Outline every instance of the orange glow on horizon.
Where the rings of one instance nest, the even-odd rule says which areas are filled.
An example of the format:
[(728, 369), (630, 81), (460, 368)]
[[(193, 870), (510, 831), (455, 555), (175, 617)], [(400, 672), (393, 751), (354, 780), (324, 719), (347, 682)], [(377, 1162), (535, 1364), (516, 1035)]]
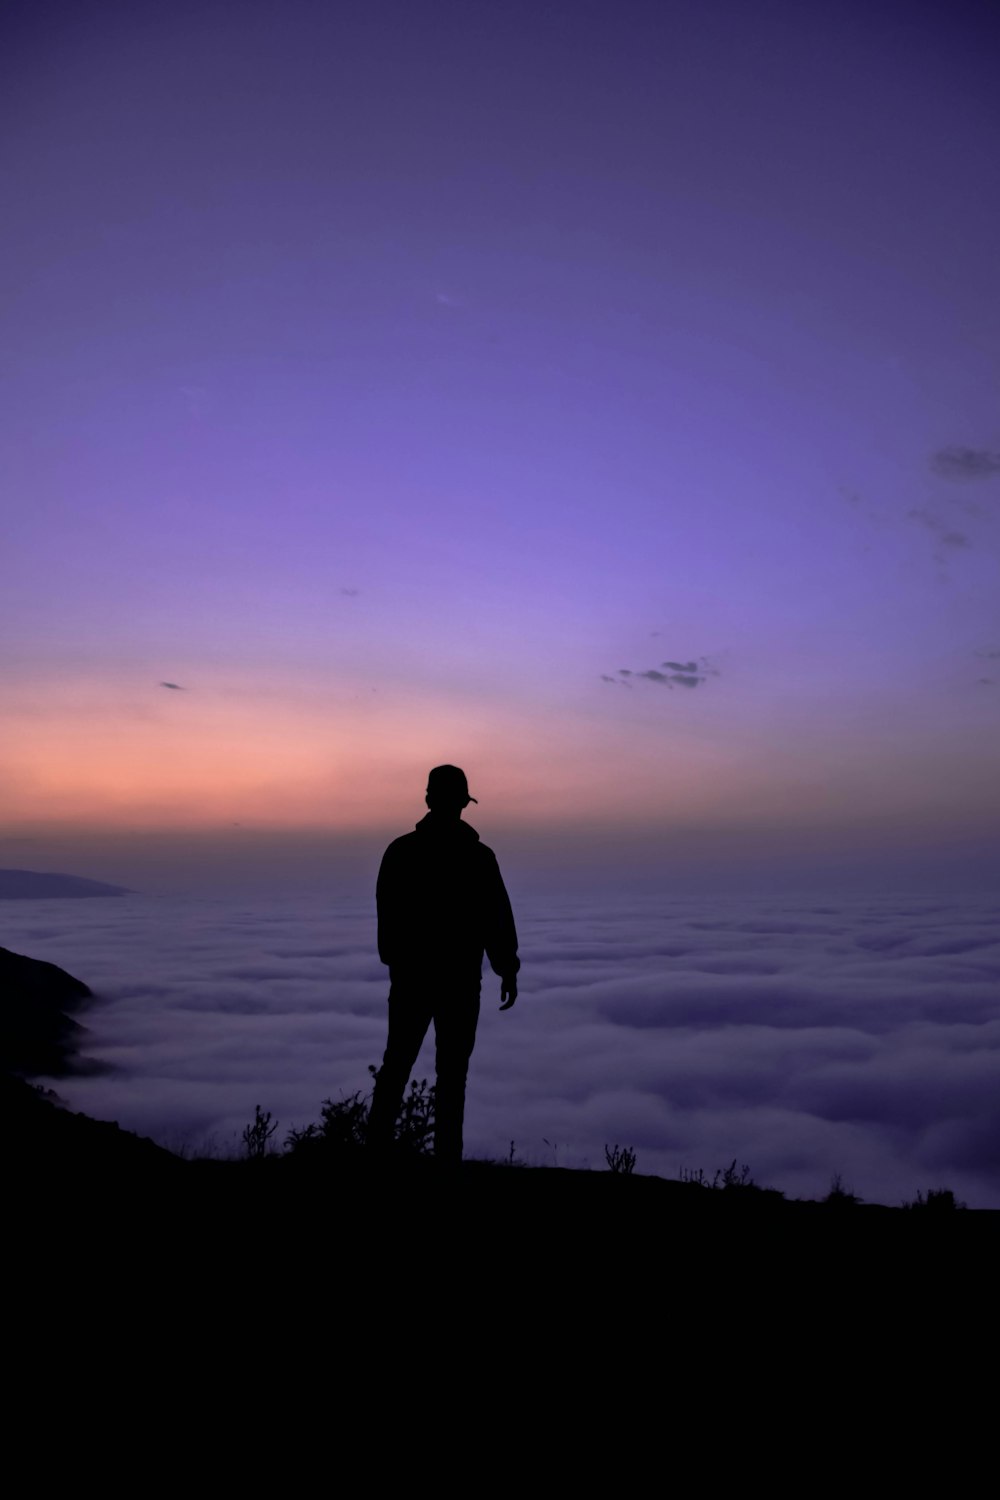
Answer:
[(125, 691), (112, 682), (60, 681), (13, 691), (7, 710), (0, 760), (0, 812), (6, 830), (150, 830), (202, 832), (230, 828), (351, 832), (409, 826), (422, 813), (426, 771), (442, 760), (464, 765), (481, 806), (469, 808), (469, 820), (531, 829), (738, 830), (899, 826), (984, 826), (1000, 816), (995, 785), (984, 754), (981, 767), (962, 751), (962, 776), (948, 774), (946, 738), (906, 757), (890, 742), (878, 753), (841, 739), (775, 745), (712, 725), (666, 725), (587, 716), (564, 704), (543, 711), (537, 704), (403, 689), (377, 695), (354, 682), (262, 689), (245, 677), (217, 692)]

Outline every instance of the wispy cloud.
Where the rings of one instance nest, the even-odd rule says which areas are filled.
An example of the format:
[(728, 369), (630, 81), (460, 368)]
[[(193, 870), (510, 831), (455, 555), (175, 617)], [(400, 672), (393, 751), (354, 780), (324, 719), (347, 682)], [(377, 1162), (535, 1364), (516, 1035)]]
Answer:
[(984, 479), (1000, 474), (1000, 452), (986, 449), (977, 449), (959, 446), (949, 446), (932, 453), (929, 466), (937, 474), (945, 478), (958, 481)]
[(958, 530), (943, 517), (924, 507), (914, 507), (906, 512), (906, 520), (929, 532), (933, 540), (933, 559), (942, 567), (942, 578), (947, 576), (947, 562), (949, 557), (957, 551), (973, 549), (974, 542), (965, 532)]
[(941, 546), (953, 548), (969, 548), (972, 544), (967, 535), (951, 528), (945, 520), (925, 508), (913, 507), (907, 513), (907, 518), (924, 527), (934, 535)]
[(670, 660), (661, 662), (658, 667), (639, 670), (620, 668), (616, 677), (605, 673), (600, 674), (602, 681), (628, 687), (632, 686), (630, 679), (645, 680), (669, 689), (680, 687), (690, 689), (698, 687), (706, 683), (709, 677), (720, 675), (718, 669), (712, 666), (708, 658), (702, 658), (685, 662)]

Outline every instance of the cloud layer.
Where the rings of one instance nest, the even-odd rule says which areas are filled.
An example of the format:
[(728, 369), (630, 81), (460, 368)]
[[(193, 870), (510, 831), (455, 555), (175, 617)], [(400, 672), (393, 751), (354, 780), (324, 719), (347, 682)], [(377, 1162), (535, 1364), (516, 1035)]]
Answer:
[(631, 688), (633, 681), (648, 681), (669, 689), (676, 687), (691, 689), (703, 685), (710, 676), (719, 676), (718, 669), (710, 664), (708, 658), (703, 657), (696, 660), (684, 662), (669, 660), (660, 663), (659, 667), (642, 670), (619, 668), (616, 675), (601, 673), (601, 680), (608, 683)]
[(1000, 473), (1000, 452), (984, 449), (976, 449), (960, 446), (949, 446), (932, 453), (930, 464), (933, 471), (944, 478), (959, 480), (990, 478)]
[[(756, 1178), (796, 1196), (822, 1196), (835, 1172), (868, 1200), (897, 1203), (924, 1187), (946, 1184), (975, 1207), (1000, 1207), (1000, 946), (991, 910), (921, 899), (848, 904), (843, 901), (591, 904), (519, 912), (523, 961), (521, 997), (513, 1011), (500, 1016), (498, 981), (486, 975), (482, 1023), (470, 1078), (466, 1147), (470, 1154), (506, 1156), (511, 1139), (522, 1160), (601, 1168), (605, 1142), (628, 1143), (638, 1152), (639, 1170), (674, 1177), (682, 1167), (713, 1169), (735, 1158), (749, 1163)], [(258, 1102), (288, 1128), (315, 1119), (323, 1098), (365, 1087), (384, 1046), (386, 975), (375, 955), (372, 914), (331, 901), (258, 905), (130, 897), (114, 903), (37, 902), (12, 914), (6, 945), (65, 966), (92, 986), (100, 1000), (86, 1016), (88, 1053), (110, 1062), (113, 1072), (57, 1085), (72, 1106), (122, 1123), (171, 1146), (233, 1146)], [(433, 1076), (430, 1044), (418, 1062), (417, 1076)]]

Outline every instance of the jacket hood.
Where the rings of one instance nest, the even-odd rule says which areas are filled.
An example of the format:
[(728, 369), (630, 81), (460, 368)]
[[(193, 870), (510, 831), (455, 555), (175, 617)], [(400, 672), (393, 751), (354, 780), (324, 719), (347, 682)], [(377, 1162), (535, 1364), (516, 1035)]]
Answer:
[(468, 824), (460, 819), (456, 821), (445, 821), (437, 819), (432, 812), (428, 812), (415, 826), (415, 831), (419, 834), (436, 838), (457, 839), (478, 842), (480, 837), (477, 831)]

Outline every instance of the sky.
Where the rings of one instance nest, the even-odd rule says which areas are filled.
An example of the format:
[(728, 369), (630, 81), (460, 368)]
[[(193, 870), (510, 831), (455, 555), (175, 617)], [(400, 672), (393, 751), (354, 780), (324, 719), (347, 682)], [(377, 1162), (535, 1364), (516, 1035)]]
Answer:
[(526, 874), (552, 863), (615, 881), (626, 871), (786, 870), (796, 879), (927, 873), (980, 888), (1000, 875), (1000, 209), (996, 10), (991, 4), (600, 3), (315, 3), (311, 0), (98, 4), (7, 9), (0, 111), (0, 187), (9, 222), (0, 250), (6, 308), (0, 358), (4, 576), (0, 602), (0, 863), (178, 890), (200, 876), (307, 880), (336, 861), (353, 870), (421, 814), (426, 769), (443, 761), (466, 767), (482, 834)]

